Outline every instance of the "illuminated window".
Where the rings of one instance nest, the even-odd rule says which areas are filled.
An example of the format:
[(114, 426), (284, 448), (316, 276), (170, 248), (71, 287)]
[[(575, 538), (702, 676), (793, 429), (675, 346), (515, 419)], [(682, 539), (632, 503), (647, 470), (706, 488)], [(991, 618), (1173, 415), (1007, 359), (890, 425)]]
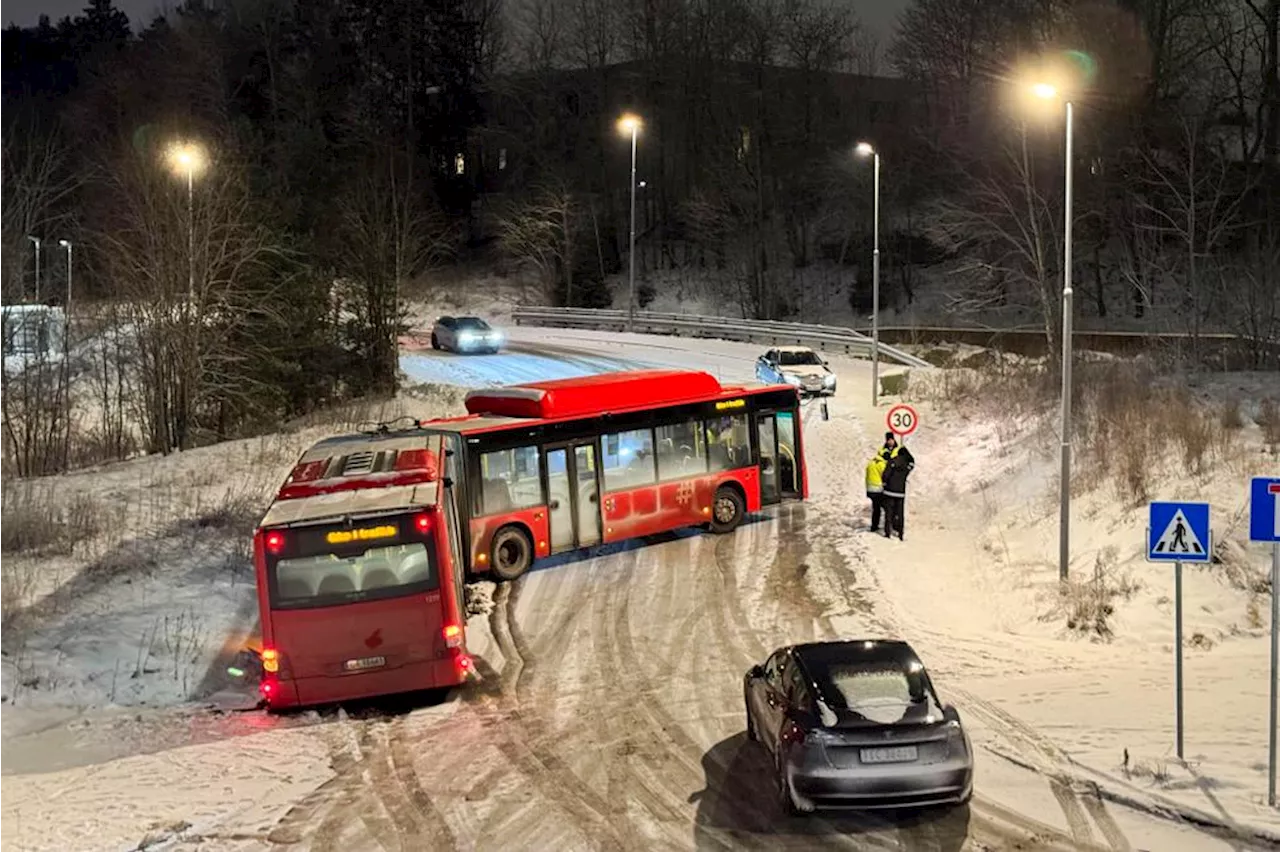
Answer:
[(658, 466), (658, 475), (660, 480), (669, 480), (706, 473), (705, 437), (696, 420), (683, 423), (659, 427), (655, 430)]
[(710, 471), (722, 471), (745, 467), (751, 463), (750, 439), (747, 416), (742, 414), (707, 419), (705, 427)]
[(481, 457), (482, 489), (482, 514), (486, 515), (534, 507), (544, 503), (539, 467), (539, 449), (535, 446), (527, 446), (485, 453)]
[(502, 147), (499, 151), (498, 162), (498, 166), (499, 170), (504, 170), (507, 166), (507, 149)]
[(642, 429), (604, 435), (602, 439), (602, 457), (606, 491), (616, 491), (655, 483), (656, 478), (652, 430)]
[(455, 154), (454, 163), (455, 173), (462, 176), (465, 172), (465, 156), (461, 153)]

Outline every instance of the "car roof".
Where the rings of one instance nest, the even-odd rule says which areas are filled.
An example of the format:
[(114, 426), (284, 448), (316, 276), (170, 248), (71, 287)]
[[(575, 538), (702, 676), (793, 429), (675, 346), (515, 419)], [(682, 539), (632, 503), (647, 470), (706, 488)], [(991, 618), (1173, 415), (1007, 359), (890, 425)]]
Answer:
[(865, 662), (878, 662), (887, 663), (905, 668), (913, 664), (923, 665), (915, 651), (907, 642), (900, 640), (869, 639), (805, 643), (793, 646), (791, 651), (811, 673), (824, 670), (834, 663)]
[(806, 353), (815, 351), (812, 347), (802, 346), (778, 346), (773, 349), (779, 352)]

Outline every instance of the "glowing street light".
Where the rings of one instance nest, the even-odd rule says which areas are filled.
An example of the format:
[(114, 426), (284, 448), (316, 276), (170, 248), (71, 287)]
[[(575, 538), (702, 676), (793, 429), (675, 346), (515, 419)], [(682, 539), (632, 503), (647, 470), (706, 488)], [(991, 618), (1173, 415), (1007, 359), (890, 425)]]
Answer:
[(170, 168), (178, 175), (185, 174), (188, 192), (188, 232), (189, 274), (189, 302), (194, 305), (194, 216), (193, 212), (194, 196), (194, 177), (197, 172), (202, 172), (207, 166), (207, 156), (203, 147), (196, 143), (188, 142), (178, 142), (167, 147), (165, 156)]
[(633, 329), (635, 300), (635, 251), (636, 229), (636, 198), (637, 182), (636, 178), (638, 134), (644, 123), (638, 116), (628, 113), (619, 118), (617, 126), (620, 133), (629, 134), (631, 139), (630, 204), (629, 270), (628, 330)]
[(1070, 541), (1070, 482), (1072, 451), (1071, 418), (1072, 398), (1072, 360), (1073, 354), (1072, 331), (1073, 294), (1072, 277), (1073, 223), (1073, 103), (1054, 85), (1044, 81), (1034, 81), (1029, 86), (1030, 93), (1038, 99), (1045, 101), (1063, 100), (1065, 105), (1065, 192), (1062, 321), (1062, 359), (1060, 479), (1059, 573), (1061, 582), (1066, 582), (1068, 576)]
[(880, 256), (879, 240), (880, 224), (880, 171), (881, 163), (879, 154), (871, 143), (864, 141), (857, 143), (855, 150), (858, 155), (864, 157), (873, 156), (874, 168), (873, 260), (873, 300), (871, 360), (872, 364), (872, 397), (873, 407), (878, 405), (878, 326), (879, 304)]

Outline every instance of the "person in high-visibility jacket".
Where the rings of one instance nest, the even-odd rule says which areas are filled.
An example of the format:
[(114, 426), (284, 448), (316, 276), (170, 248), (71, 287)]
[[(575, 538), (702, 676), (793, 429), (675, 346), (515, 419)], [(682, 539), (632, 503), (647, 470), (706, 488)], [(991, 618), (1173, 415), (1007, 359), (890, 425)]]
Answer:
[(888, 462), (888, 452), (882, 447), (867, 464), (865, 474), (866, 492), (871, 504), (871, 518), (870, 529), (873, 533), (878, 531), (883, 507), (883, 478)]

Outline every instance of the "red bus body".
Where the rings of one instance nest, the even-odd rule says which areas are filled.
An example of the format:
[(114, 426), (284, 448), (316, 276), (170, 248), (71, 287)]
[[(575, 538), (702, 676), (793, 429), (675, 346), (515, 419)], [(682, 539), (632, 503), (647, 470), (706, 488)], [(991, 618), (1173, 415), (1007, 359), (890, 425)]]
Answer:
[[(746, 512), (758, 512), (764, 505), (808, 496), (808, 483), (803, 458), (798, 392), (790, 386), (742, 385), (723, 386), (711, 375), (700, 371), (656, 370), (608, 374), (473, 391), (467, 397), (468, 416), (423, 424), (425, 428), (457, 433), (465, 459), (470, 520), (468, 531), (468, 570), (481, 574), (491, 569), (495, 534), (512, 526), (526, 532), (537, 559), (562, 551), (707, 524), (712, 518), (713, 497), (726, 486), (738, 490)], [(582, 536), (577, 523), (573, 543), (556, 542), (549, 458), (538, 458), (541, 498), (507, 510), (492, 511), (482, 495), (486, 475), (480, 464), (486, 452), (513, 447), (539, 447), (542, 457), (565, 448), (593, 447), (600, 528), (597, 535)], [(653, 439), (673, 425), (727, 418), (742, 418), (743, 436), (736, 459), (715, 469), (697, 452), (688, 468), (668, 477), (659, 466), (644, 481), (615, 487), (600, 462), (607, 459), (606, 439), (616, 431), (650, 432)], [(764, 424), (780, 433), (785, 419), (790, 435), (788, 448), (775, 441), (771, 456), (790, 456), (792, 487), (768, 489), (761, 465)]]
[[(451, 545), (449, 525), (458, 521), (447, 508), (449, 496), (441, 469), (440, 436), (420, 432), (345, 436), (322, 441), (304, 453), (255, 532), (254, 551), (263, 645), (262, 694), (272, 709), (329, 703), (379, 695), (457, 685), (472, 676), (472, 663), (466, 652), (462, 560)], [(350, 473), (353, 458), (374, 470)], [(292, 561), (298, 568), (287, 576), (282, 570)], [(339, 545), (327, 544), (334, 537), (345, 541)], [(345, 561), (334, 554), (356, 554)]]
[(723, 385), (705, 372), (654, 369), (475, 391), (468, 394), (466, 416), (425, 422), (403, 431), (343, 436), (321, 441), (301, 456), (255, 533), (254, 549), (264, 648), (263, 694), (272, 708), (319, 704), (462, 683), (475, 675), (465, 644), (464, 575), (469, 572), (518, 577), (536, 558), (691, 526), (731, 530), (744, 514), (784, 500), (807, 498), (797, 391), (789, 386)]

